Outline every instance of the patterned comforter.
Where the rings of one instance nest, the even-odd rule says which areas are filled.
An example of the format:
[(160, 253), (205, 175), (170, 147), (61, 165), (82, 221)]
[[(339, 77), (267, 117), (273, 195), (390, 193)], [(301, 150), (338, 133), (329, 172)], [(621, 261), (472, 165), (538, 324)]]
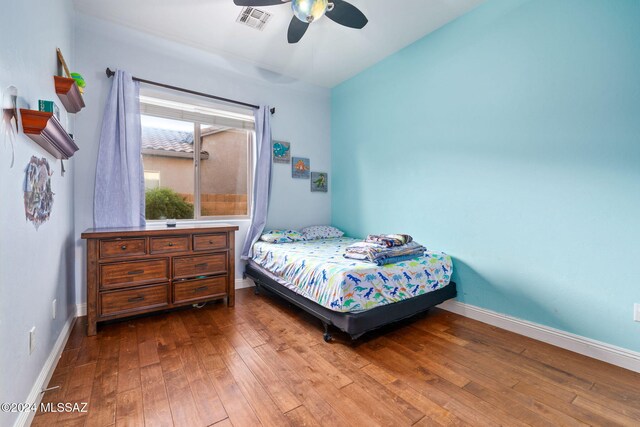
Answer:
[(451, 257), (443, 253), (426, 250), (425, 255), (409, 260), (380, 266), (343, 257), (344, 249), (359, 240), (351, 238), (324, 239), (277, 244), (260, 241), (254, 245), (252, 261), (271, 273), (283, 284), (295, 292), (332, 310), (340, 312), (356, 312), (400, 301), (442, 288), (450, 282), (452, 267)]

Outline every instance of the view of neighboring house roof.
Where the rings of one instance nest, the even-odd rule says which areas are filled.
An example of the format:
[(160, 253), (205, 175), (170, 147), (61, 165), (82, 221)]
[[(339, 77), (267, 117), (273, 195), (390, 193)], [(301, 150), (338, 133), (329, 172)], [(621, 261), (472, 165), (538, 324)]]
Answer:
[[(149, 155), (172, 157), (193, 158), (194, 148), (194, 137), (192, 132), (150, 127), (142, 127), (142, 153)], [(203, 160), (209, 159), (209, 152), (202, 150), (199, 157)]]
[(165, 129), (149, 127), (142, 127), (142, 150), (150, 150), (169, 151), (179, 153), (194, 153), (194, 138), (192, 132)]

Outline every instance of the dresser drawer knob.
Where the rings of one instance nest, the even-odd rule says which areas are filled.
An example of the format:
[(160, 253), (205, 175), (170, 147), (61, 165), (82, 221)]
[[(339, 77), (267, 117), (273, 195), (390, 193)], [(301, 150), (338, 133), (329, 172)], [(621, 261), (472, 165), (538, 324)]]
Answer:
[(134, 275), (143, 274), (144, 272), (144, 270), (133, 270), (126, 273), (129, 275)]
[(213, 244), (214, 243), (213, 240), (209, 240), (209, 244)]
[(121, 245), (121, 250), (126, 250), (127, 249), (127, 245)]
[(146, 300), (144, 296), (139, 296), (137, 297), (133, 297), (128, 299), (128, 302), (138, 302)]
[(174, 243), (173, 242), (169, 242), (168, 245), (170, 247), (174, 246)]
[(196, 264), (195, 267), (198, 268), (203, 268), (208, 266), (208, 263), (199, 263), (201, 264)]
[(197, 288), (192, 292), (197, 293), (202, 292), (207, 290), (208, 288), (208, 286), (202, 286)]

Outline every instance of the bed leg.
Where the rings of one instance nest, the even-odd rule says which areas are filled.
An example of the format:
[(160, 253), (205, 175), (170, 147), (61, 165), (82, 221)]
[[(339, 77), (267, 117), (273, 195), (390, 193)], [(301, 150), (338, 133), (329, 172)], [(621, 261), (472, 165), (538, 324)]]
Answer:
[(329, 342), (332, 340), (332, 336), (329, 331), (329, 324), (325, 322), (323, 322), (324, 330), (323, 338), (325, 342)]
[(260, 291), (258, 283), (256, 281), (254, 288), (254, 293), (255, 295), (259, 295), (260, 293)]

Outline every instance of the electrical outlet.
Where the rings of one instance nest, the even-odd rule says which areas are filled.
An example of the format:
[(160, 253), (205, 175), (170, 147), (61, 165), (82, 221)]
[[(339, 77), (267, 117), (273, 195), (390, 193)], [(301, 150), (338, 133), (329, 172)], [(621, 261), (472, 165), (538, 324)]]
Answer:
[(31, 355), (35, 349), (36, 343), (35, 337), (35, 333), (36, 327), (34, 326), (30, 329), (29, 334), (29, 354)]
[(640, 322), (640, 303), (635, 303), (634, 306), (634, 321), (639, 322)]
[(57, 310), (57, 299), (54, 299), (52, 302), (52, 319), (56, 320)]

